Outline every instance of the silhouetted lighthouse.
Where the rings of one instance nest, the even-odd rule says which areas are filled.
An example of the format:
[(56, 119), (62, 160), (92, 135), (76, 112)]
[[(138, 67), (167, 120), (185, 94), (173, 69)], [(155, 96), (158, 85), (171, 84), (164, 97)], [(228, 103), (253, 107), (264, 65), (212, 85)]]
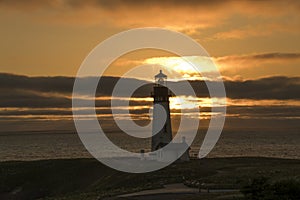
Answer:
[[(153, 107), (153, 116), (152, 139), (151, 150), (154, 151), (161, 148), (166, 145), (172, 141), (172, 132), (170, 116), (169, 100), (170, 94), (169, 90), (166, 86), (167, 82), (167, 76), (161, 72), (163, 71), (161, 70), (160, 69), (160, 73), (155, 76), (155, 83), (153, 89), (152, 96), (154, 100), (153, 101), (154, 106)], [(162, 128), (159, 127), (161, 127), (161, 123), (163, 116), (161, 116), (161, 111), (160, 106), (162, 106), (166, 112), (166, 120)]]

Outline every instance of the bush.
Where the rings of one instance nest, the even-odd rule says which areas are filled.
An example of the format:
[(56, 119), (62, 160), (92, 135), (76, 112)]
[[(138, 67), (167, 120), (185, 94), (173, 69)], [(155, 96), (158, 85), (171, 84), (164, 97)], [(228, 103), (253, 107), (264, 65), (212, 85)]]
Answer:
[(241, 191), (245, 196), (246, 199), (251, 200), (299, 200), (300, 198), (300, 181), (295, 179), (283, 180), (272, 183), (271, 184), (270, 180), (264, 177), (254, 179), (250, 184), (244, 187)]

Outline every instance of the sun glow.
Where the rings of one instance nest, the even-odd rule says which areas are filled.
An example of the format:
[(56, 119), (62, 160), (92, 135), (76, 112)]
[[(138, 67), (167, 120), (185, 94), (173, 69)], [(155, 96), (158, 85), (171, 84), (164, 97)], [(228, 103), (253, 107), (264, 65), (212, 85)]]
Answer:
[(189, 97), (179, 96), (177, 97), (171, 97), (170, 100), (170, 108), (173, 109), (192, 109), (199, 108), (199, 103), (197, 99), (193, 97)]
[(217, 70), (217, 68), (215, 64), (211, 58), (210, 57), (200, 56), (188, 56), (184, 57), (155, 57), (144, 60), (144, 64), (157, 65), (158, 65), (164, 69), (167, 73), (168, 77), (172, 80), (172, 79), (179, 80), (177, 79), (199, 80), (204, 80), (214, 78), (214, 79), (218, 79), (220, 77), (211, 77), (212, 73), (213, 72)]

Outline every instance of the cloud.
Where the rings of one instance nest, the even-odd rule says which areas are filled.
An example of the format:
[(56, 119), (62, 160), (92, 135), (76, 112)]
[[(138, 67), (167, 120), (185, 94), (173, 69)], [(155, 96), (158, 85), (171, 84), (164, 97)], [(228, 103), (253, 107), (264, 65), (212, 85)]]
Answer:
[(207, 40), (216, 40), (239, 39), (243, 39), (253, 37), (265, 37), (274, 34), (286, 33), (299, 34), (300, 30), (299, 25), (299, 20), (292, 20), (288, 22), (284, 21), (286, 20), (281, 20), (283, 21), (277, 19), (277, 23), (274, 23), (274, 19), (273, 21), (266, 21), (249, 25), (248, 24), (244, 26), (240, 27), (232, 28), (234, 29), (224, 31), (220, 31), (216, 33), (209, 37), (208, 38)]
[[(10, 74), (0, 74), (0, 122), (5, 127), (2, 131), (9, 130), (15, 130), (27, 124), (28, 126), (23, 130), (40, 128), (42, 123), (53, 121), (50, 127), (51, 131), (56, 124), (62, 124), (58, 128), (59, 130), (72, 120), (72, 105), (71, 100), (72, 84), (75, 78), (69, 77), (35, 77), (21, 76)], [(228, 98), (231, 98), (227, 108), (227, 121), (229, 121), (226, 126), (239, 127), (244, 123), (252, 120), (250, 127), (262, 125), (267, 126), (263, 120), (277, 121), (281, 123), (286, 120), (285, 127), (297, 126), (297, 121), (300, 117), (299, 113), (300, 87), (300, 77), (281, 77), (270, 77), (253, 80), (226, 80), (224, 82)], [(109, 98), (102, 96), (109, 96), (112, 88), (118, 77), (102, 77), (108, 89), (97, 93), (97, 96), (104, 98), (97, 98), (96, 103), (96, 112), (100, 123), (110, 132), (113, 130), (120, 131), (115, 123), (111, 113), (111, 103)], [(147, 106), (151, 106), (153, 101), (140, 101), (139, 99), (130, 102), (130, 116), (124, 114), (124, 108), (120, 107), (116, 108), (117, 116), (124, 120), (132, 119), (141, 124), (149, 123), (149, 110)], [(200, 98), (207, 98), (209, 95), (204, 81), (196, 80), (190, 82), (196, 93)], [(144, 97), (149, 97), (152, 89), (152, 86), (143, 81), (146, 85), (140, 88), (136, 91), (135, 96)], [(205, 101), (201, 101), (201, 112), (207, 114), (205, 119), (209, 119), (211, 108), (206, 106)], [(83, 107), (83, 119), (88, 119), (93, 110)], [(176, 87), (180, 87), (180, 82), (171, 82), (168, 84), (174, 84)], [(127, 79), (129, 83), (133, 81), (142, 81), (134, 79)], [(117, 101), (123, 101), (123, 97), (116, 97)], [(89, 76), (85, 81), (94, 78)], [(33, 126), (27, 123), (38, 123)], [(83, 103), (90, 100), (82, 99)], [(172, 110), (173, 114), (179, 110)], [(190, 115), (193, 112), (189, 109)], [(256, 103), (247, 103), (252, 101)], [(73, 127), (73, 123), (69, 126)]]
[[(47, 0), (43, 1), (33, 0), (26, 1), (18, 0), (0, 0), (0, 6), (5, 10), (16, 10), (21, 12), (30, 13), (32, 20), (39, 20), (43, 22), (47, 21), (50, 22), (72, 24), (87, 24), (98, 25), (101, 23), (122, 27), (160, 26), (190, 33), (197, 32), (197, 30), (210, 27), (215, 27), (218, 25), (223, 25), (231, 21), (235, 15), (247, 16), (249, 18), (260, 16), (266, 17), (275, 16), (280, 16), (292, 13), (296, 14), (299, 9), (299, 1), (288, 0), (283, 2), (281, 1), (253, 1), (247, 0), (241, 1), (227, 0), (223, 1), (215, 0), (208, 1), (204, 0), (193, 0), (189, 1), (175, 0), (169, 0), (163, 1), (157, 0), (151, 1), (143, 0), (139, 1), (131, 0), (88, 0), (84, 1), (78, 0)], [(47, 11), (41, 14), (40, 10)], [(227, 37), (223, 36), (220, 32), (219, 37)], [(36, 10), (36, 13), (31, 12)]]
[(33, 108), (38, 107), (36, 108), (52, 107), (65, 108), (70, 107), (71, 103), (71, 99), (61, 97), (57, 97), (54, 95), (49, 94), (46, 96), (37, 92), (29, 91), (16, 88), (12, 89), (13, 88), (7, 89), (0, 89), (0, 96), (1, 100), (0, 101), (0, 107), (8, 108), (9, 107), (28, 107)]
[(88, 0), (84, 1), (78, 0), (45, 0), (41, 1), (37, 0), (29, 0), (25, 2), (21, 0), (1, 0), (0, 5), (5, 6), (9, 6), (17, 8), (21, 8), (29, 6), (38, 7), (58, 8), (61, 7), (69, 7), (75, 9), (80, 9), (86, 7), (98, 7), (112, 10), (124, 7), (136, 7), (140, 8), (142, 7), (146, 8), (158, 6), (161, 7), (170, 6), (174, 7), (178, 6), (179, 7), (188, 7), (195, 6), (216, 7), (232, 1), (230, 0), (225, 1), (213, 0), (209, 1), (201, 0), (192, 0), (188, 1), (174, 0), (167, 0), (163, 1), (157, 0), (150, 1), (146, 0), (137, 1), (133, 0), (116, 0), (112, 1), (108, 0)]
[(227, 95), (229, 98), (238, 99), (245, 99), (243, 98), (252, 99), (281, 99), (279, 100), (295, 99), (300, 100), (300, 94), (297, 90), (299, 91), (300, 87), (300, 78), (298, 77), (291, 78), (287, 77), (279, 76), (277, 77), (269, 77), (255, 80), (237, 81), (226, 81), (225, 84)]
[(213, 40), (218, 39), (223, 39), (221, 40), (228, 39), (243, 39), (249, 37), (267, 36), (273, 33), (274, 30), (273, 29), (269, 29), (259, 30), (260, 29), (256, 27), (253, 27), (249, 28), (239, 28), (224, 32), (219, 32), (215, 34), (210, 38), (208, 38)]
[(239, 116), (239, 118), (244, 119), (256, 118), (257, 119), (273, 119), (271, 118), (278, 119), (300, 119), (300, 106), (294, 106), (283, 105), (279, 106), (232, 106), (228, 107), (227, 112), (228, 116)]
[[(128, 0), (124, 1), (120, 0), (113, 1), (101, 0), (89, 0), (85, 1), (73, 0), (56, 0), (52, 1), (48, 0), (44, 1), (29, 0), (29, 1), (14, 0), (10, 1), (6, 0), (2, 0), (0, 3), (0, 8), (7, 10), (15, 10), (24, 13), (29, 13), (33, 20), (38, 20), (41, 22), (52, 22), (60, 24), (75, 24), (92, 25), (107, 24), (122, 27), (158, 26), (177, 28), (184, 26), (191, 28), (191, 26), (197, 25), (197, 27), (208, 27), (220, 21), (214, 17), (219, 15), (220, 11), (212, 13), (207, 11), (207, 9), (216, 9), (223, 5), (222, 1), (213, 1), (209, 3), (206, 1), (187, 1), (189, 2), (172, 0), (164, 1), (140, 1)], [(198, 8), (197, 12), (194, 8), (195, 4)], [(180, 15), (178, 15), (178, 9), (180, 9)], [(40, 18), (37, 18), (35, 14), (38, 14)], [(174, 15), (177, 18), (174, 22)], [(45, 11), (42, 15), (40, 11)], [(191, 23), (191, 25), (187, 25), (187, 23)], [(167, 22), (173, 22), (172, 24)]]
[[(74, 78), (68, 77), (33, 77), (21, 76), (10, 74), (0, 74), (0, 107), (4, 108), (13, 107), (51, 108), (71, 108), (71, 103), (72, 85), (74, 81)], [(228, 98), (235, 99), (259, 99), (296, 100), (300, 100), (300, 77), (287, 77), (280, 76), (276, 77), (269, 77), (260, 79), (239, 81), (237, 80), (226, 80), (224, 82)], [(100, 80), (100, 85), (106, 86), (104, 90), (98, 90), (97, 97), (110, 96), (113, 88), (118, 78), (114, 77), (104, 77)], [(136, 97), (149, 97), (153, 87), (148, 82), (129, 78), (124, 81), (130, 84), (139, 81), (145, 84), (136, 91), (134, 95)], [(191, 85), (198, 97), (210, 97), (205, 82), (200, 80), (190, 81)], [(96, 102), (96, 107), (110, 107), (110, 101), (106, 98), (103, 99), (99, 98)], [(152, 101), (148, 102), (138, 101), (132, 102), (132, 106), (150, 105)], [(177, 82), (170, 82), (169, 84), (180, 89), (181, 81)], [(125, 94), (118, 94), (119, 101), (122, 101), (122, 96)], [(91, 99), (84, 99), (83, 97), (82, 102), (83, 104)], [(88, 82), (89, 79), (93, 79), (93, 77), (88, 78), (81, 78)], [(211, 85), (216, 82), (210, 81)], [(185, 91), (182, 91), (182, 95), (184, 95)], [(101, 80), (105, 81), (101, 83)]]
[(251, 54), (249, 55), (237, 55), (227, 56), (215, 58), (216, 61), (219, 62), (239, 61), (250, 61), (257, 60), (261, 61), (270, 60), (287, 60), (296, 59), (300, 59), (300, 53), (284, 53), (276, 52), (272, 52), (270, 53)]
[[(59, 108), (66, 107), (71, 108), (71, 98), (75, 77), (62, 77), (64, 76), (56, 77), (31, 77), (4, 73), (0, 73), (0, 107), (28, 107), (37, 108), (52, 107)], [(99, 97), (103, 97), (111, 96), (114, 86), (120, 78), (116, 77), (101, 77), (96, 94)], [(126, 81), (129, 86), (133, 84), (147, 84), (135, 93), (135, 96), (145, 96), (150, 94), (151, 86), (147, 85), (148, 82), (140, 80), (128, 78)], [(106, 99), (98, 99), (96, 102), (96, 106), (101, 107), (105, 107), (110, 106), (110, 102)], [(95, 77), (87, 77), (79, 79), (83, 85), (89, 86), (94, 81)], [(83, 98), (81, 101), (84, 107), (84, 105), (91, 100)], [(124, 96), (124, 93), (120, 92), (118, 96)], [(82, 94), (86, 94), (84, 90), (81, 90)], [(135, 105), (139, 105), (139, 103), (135, 103)]]
[[(177, 0), (167, 0), (163, 1), (159, 0), (154, 0), (150, 1), (146, 0), (142, 0), (138, 1), (134, 0), (116, 0), (112, 1), (108, 0), (88, 0), (84, 1), (78, 0), (45, 0), (41, 1), (37, 0), (29, 0), (25, 2), (21, 0), (1, 0), (0, 5), (5, 6), (20, 7), (24, 6), (25, 7), (31, 5), (37, 7), (63, 7), (67, 7), (76, 8), (80, 9), (84, 7), (99, 7), (109, 9), (117, 9), (121, 7), (142, 7), (147, 8), (156, 6), (161, 7), (193, 7), (216, 8), (222, 6), (226, 6), (230, 4), (234, 5), (238, 3), (234, 0), (223, 0), (225, 1), (213, 0), (209, 1), (203, 0), (191, 0), (187, 1)], [(284, 2), (279, 0), (272, 1), (272, 5), (281, 6), (285, 4), (286, 8), (295, 7), (296, 10), (300, 8), (296, 6), (300, 3), (294, 0), (288, 0)], [(241, 0), (239, 4), (243, 5), (247, 4), (251, 4), (254, 6), (269, 6), (269, 10), (273, 8), (270, 5), (270, 1), (261, 1), (245, 0)], [(247, 12), (251, 11), (254, 7), (251, 7), (243, 12)], [(293, 5), (289, 5), (292, 3)]]
[[(158, 66), (170, 72), (170, 77), (175, 77), (174, 72), (180, 74), (180, 76), (189, 77), (189, 79), (201, 79), (210, 80), (218, 78), (221, 78), (213, 72), (213, 68), (217, 67), (221, 74), (226, 80), (230, 79), (255, 79), (267, 76), (294, 76), (295, 74), (299, 74), (300, 56), (300, 52), (261, 52), (263, 53), (245, 54), (235, 54), (226, 56), (214, 57), (188, 56), (181, 58), (177, 56), (173, 56), (153, 57), (145, 59), (132, 58), (119, 60), (121, 61), (115, 66), (115, 68), (123, 66), (129, 69), (133, 66), (144, 65), (149, 65), (149, 67), (153, 67)], [(185, 61), (187, 60), (200, 67), (201, 72), (205, 72), (202, 77)], [(212, 62), (213, 60), (214, 65), (208, 65)]]
[(260, 53), (244, 55), (234, 55), (219, 57), (214, 57), (213, 59), (216, 64), (221, 72), (227, 76), (242, 75), (247, 75), (248, 72), (252, 77), (256, 75), (257, 76), (265, 76), (269, 75), (273, 76), (277, 73), (278, 74), (282, 74), (287, 76), (291, 76), (299, 71), (298, 66), (300, 63), (300, 53), (295, 52), (293, 53), (272, 52), (268, 53)]

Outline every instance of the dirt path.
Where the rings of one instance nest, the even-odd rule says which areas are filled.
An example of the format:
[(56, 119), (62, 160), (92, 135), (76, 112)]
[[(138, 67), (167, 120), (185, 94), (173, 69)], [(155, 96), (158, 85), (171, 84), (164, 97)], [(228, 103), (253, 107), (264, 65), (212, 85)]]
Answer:
[(165, 185), (164, 188), (151, 190), (146, 190), (138, 192), (127, 194), (117, 196), (119, 197), (125, 197), (142, 196), (150, 195), (167, 194), (193, 194), (198, 193), (198, 189), (194, 188), (190, 188), (181, 183), (177, 183), (179, 184), (173, 184)]
[(138, 200), (157, 200), (170, 199), (174, 200), (191, 199), (197, 199), (201, 196), (202, 197), (209, 195), (225, 194), (232, 194), (236, 195), (236, 193), (240, 191), (239, 190), (233, 189), (212, 189), (208, 191), (209, 190), (201, 190), (201, 194), (197, 188), (192, 188), (188, 187), (181, 183), (176, 183), (178, 184), (173, 184), (165, 185), (164, 188), (159, 189), (147, 190), (142, 191), (133, 193), (120, 195), (112, 199)]

